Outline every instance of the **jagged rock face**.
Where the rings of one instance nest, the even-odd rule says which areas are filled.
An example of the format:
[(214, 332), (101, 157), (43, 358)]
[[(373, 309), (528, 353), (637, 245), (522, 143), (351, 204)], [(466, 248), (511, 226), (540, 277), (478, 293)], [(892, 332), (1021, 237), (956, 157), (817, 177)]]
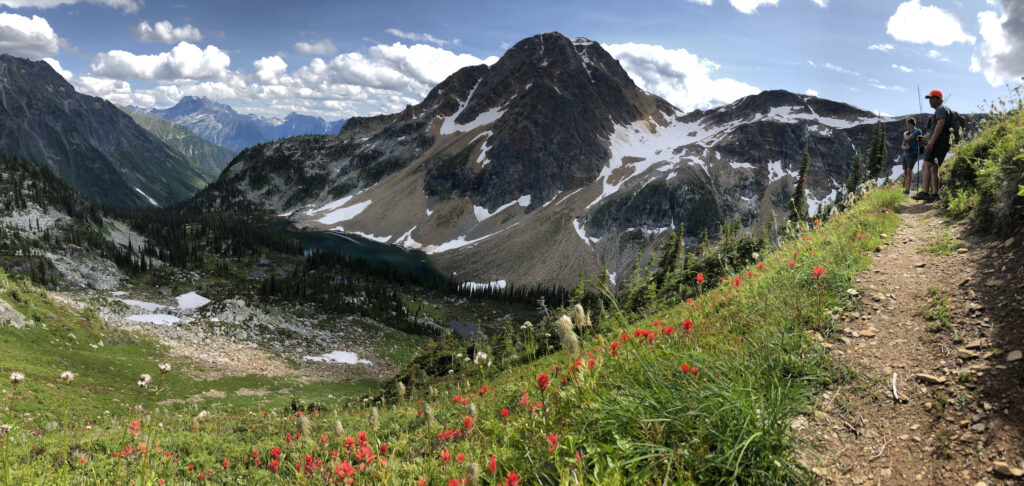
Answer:
[(183, 125), (207, 141), (237, 151), (272, 140), (307, 134), (319, 134), (336, 133), (344, 120), (328, 122), (318, 117), (291, 113), (283, 120), (240, 114), (230, 106), (216, 102), (204, 97), (185, 96), (174, 106), (164, 109), (141, 110), (147, 113)]
[[(476, 282), (497, 281), (572, 284), (581, 266), (595, 272), (606, 263), (614, 274), (625, 275), (637, 254), (654, 250), (671, 231), (683, 226), (691, 244), (706, 229), (713, 235), (724, 220), (738, 216), (748, 228), (782, 224), (805, 145), (812, 159), (808, 177), (810, 211), (833, 196), (846, 179), (855, 146), (866, 150), (877, 116), (846, 104), (782, 91), (767, 91), (715, 109), (682, 113), (663, 100), (637, 88), (619, 64), (595, 42), (548, 33), (521, 40), (494, 65), (463, 68), (435, 87), (421, 103), (394, 114), (349, 119), (337, 136), (301, 137), (269, 143), (244, 152), (196, 202), (209, 207), (255, 205), (287, 215), (303, 226), (358, 233), (370, 238), (426, 251), (442, 270)], [(902, 120), (885, 119), (889, 138), (889, 166), (896, 165)]]
[(178, 152), (139, 126), (126, 114), (110, 103), (99, 98), (80, 94), (45, 62), (35, 62), (7, 55), (0, 55), (0, 152), (20, 156), (48, 166), (60, 177), (91, 200), (119, 205), (165, 205), (188, 198), (213, 178)]

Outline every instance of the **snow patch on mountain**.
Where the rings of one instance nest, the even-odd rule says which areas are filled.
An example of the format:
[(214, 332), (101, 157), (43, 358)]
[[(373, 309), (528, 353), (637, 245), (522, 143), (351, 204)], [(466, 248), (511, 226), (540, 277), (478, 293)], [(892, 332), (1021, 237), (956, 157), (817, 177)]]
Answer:
[(522, 207), (528, 207), (532, 201), (532, 197), (529, 195), (525, 195), (516, 200), (503, 205), (499, 207), (492, 212), (489, 211), (485, 208), (478, 206), (473, 206), (474, 215), (479, 223), (493, 216), (514, 205), (518, 205)]
[(352, 219), (359, 215), (368, 207), (372, 204), (372, 200), (368, 200), (348, 206), (347, 206), (334, 210), (317, 220), (322, 224), (329, 225)]
[(139, 188), (135, 187), (134, 189), (140, 194), (144, 197), (154, 206), (159, 207), (159, 205), (155, 200), (150, 197)]

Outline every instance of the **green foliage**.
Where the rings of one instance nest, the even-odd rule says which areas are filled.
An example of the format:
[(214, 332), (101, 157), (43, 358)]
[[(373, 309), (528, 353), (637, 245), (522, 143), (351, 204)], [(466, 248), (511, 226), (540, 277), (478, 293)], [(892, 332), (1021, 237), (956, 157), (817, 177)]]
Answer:
[(926, 330), (930, 332), (939, 332), (946, 329), (952, 329), (952, 316), (949, 311), (949, 304), (948, 297), (941, 290), (936, 287), (929, 287), (926, 296), (928, 303), (923, 313), (923, 317), (930, 322), (926, 325)]
[(944, 231), (942, 234), (932, 239), (925, 244), (918, 248), (917, 252), (926, 253), (939, 256), (949, 256), (953, 254), (959, 249), (964, 247), (964, 243), (955, 237), (951, 235), (948, 231)]
[(866, 180), (877, 180), (885, 167), (888, 154), (885, 127), (883, 123), (879, 121), (874, 128), (867, 155), (867, 161), (865, 169)]
[[(939, 174), (943, 188), (943, 205), (956, 217), (969, 217), (974, 230), (980, 232), (1010, 232), (1017, 226), (1024, 215), (1019, 209), (1021, 199), (1024, 195), (1021, 189), (1024, 178), (1024, 153), (1020, 150), (1024, 145), (1024, 111), (1020, 97), (1021, 86), (1012, 91), (1018, 97), (1010, 110), (1005, 111), (993, 104), (991, 115), (979, 132), (969, 139), (955, 147), (952, 156), (940, 167)], [(1005, 102), (1000, 100), (1000, 106), (1006, 106)]]
[(810, 159), (806, 143), (802, 155), (802, 161), (797, 180), (795, 184), (792, 197), (790, 201), (790, 209), (789, 220), (796, 222), (808, 220), (806, 196), (806, 177), (810, 162)]

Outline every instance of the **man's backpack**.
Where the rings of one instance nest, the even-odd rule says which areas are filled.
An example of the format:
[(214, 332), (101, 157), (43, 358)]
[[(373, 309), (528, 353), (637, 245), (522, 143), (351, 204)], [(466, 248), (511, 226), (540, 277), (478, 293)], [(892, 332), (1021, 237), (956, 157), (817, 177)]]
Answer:
[(957, 112), (947, 107), (948, 116), (947, 121), (948, 126), (948, 131), (950, 138), (950, 144), (954, 145), (961, 142), (963, 137), (963, 133), (966, 123), (965, 118)]

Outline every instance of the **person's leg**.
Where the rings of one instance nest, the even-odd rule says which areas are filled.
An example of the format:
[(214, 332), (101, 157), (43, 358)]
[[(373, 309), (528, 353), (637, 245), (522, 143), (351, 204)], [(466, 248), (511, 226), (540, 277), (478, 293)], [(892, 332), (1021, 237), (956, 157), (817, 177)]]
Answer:
[(930, 169), (931, 163), (926, 160), (923, 163), (923, 167), (921, 172), (922, 180), (922, 184), (919, 190), (912, 199), (920, 200), (928, 198), (928, 192), (931, 174)]

